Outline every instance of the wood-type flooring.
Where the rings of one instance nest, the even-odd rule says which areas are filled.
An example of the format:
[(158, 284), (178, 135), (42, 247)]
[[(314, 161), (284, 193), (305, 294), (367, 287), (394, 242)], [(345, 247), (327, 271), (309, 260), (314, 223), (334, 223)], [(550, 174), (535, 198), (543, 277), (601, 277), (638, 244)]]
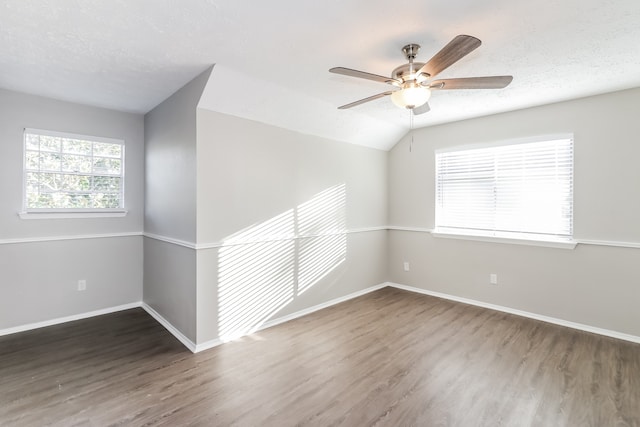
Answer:
[(194, 355), (140, 308), (16, 334), (0, 337), (0, 426), (11, 426), (313, 426), (640, 426), (640, 345), (582, 332), (512, 315), (391, 288), (386, 288)]

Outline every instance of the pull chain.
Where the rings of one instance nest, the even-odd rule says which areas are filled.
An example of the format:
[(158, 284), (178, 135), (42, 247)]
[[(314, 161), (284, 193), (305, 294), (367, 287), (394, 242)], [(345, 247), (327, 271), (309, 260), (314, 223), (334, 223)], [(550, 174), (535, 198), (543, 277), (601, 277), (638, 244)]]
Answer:
[(411, 138), (410, 141), (409, 152), (412, 152), (413, 142), (414, 142), (413, 127), (413, 110), (411, 109), (409, 109), (410, 121), (409, 119), (410, 129)]

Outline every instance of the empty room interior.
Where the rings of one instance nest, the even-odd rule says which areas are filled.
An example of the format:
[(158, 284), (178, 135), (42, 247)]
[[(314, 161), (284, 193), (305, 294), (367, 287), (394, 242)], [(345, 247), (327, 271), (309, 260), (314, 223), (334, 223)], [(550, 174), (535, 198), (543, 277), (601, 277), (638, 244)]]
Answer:
[(640, 1), (422, 1), (238, 2), (209, 0), (43, 1), (5, 0), (0, 9), (0, 426), (202, 425), (221, 426), (640, 426)]

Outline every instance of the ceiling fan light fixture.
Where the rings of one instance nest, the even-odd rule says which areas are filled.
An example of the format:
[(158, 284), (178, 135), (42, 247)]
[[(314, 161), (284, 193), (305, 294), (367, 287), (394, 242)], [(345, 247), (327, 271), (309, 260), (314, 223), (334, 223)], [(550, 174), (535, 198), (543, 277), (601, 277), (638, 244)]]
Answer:
[(330, 68), (330, 72), (392, 85), (396, 88), (347, 104), (337, 107), (341, 109), (348, 109), (383, 97), (390, 96), (394, 104), (403, 109), (410, 109), (414, 115), (424, 114), (430, 110), (428, 102), (432, 90), (485, 89), (502, 89), (511, 83), (513, 76), (497, 76), (452, 78), (432, 81), (435, 76), (473, 51), (481, 45), (481, 41), (475, 37), (467, 35), (458, 35), (430, 59), (427, 63), (415, 62), (416, 55), (421, 46), (414, 44), (407, 44), (402, 50), (408, 62), (395, 68), (389, 77), (342, 67)]
[(424, 105), (430, 99), (431, 92), (428, 88), (418, 85), (406, 85), (403, 89), (396, 91), (391, 94), (391, 101), (397, 106), (404, 109), (412, 109)]

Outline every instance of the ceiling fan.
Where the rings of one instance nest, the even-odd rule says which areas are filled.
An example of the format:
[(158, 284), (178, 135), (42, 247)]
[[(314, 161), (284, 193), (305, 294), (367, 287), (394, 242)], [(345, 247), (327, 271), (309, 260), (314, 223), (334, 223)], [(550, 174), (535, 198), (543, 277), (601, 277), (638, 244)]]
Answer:
[(430, 110), (428, 103), (432, 90), (481, 89), (498, 89), (503, 88), (510, 84), (513, 78), (512, 76), (496, 76), (461, 78), (431, 80), (438, 74), (480, 46), (482, 41), (472, 36), (466, 35), (458, 35), (426, 63), (413, 62), (420, 48), (419, 44), (409, 44), (403, 47), (402, 51), (407, 59), (408, 63), (395, 68), (389, 77), (342, 67), (331, 68), (329, 72), (385, 83), (396, 87), (397, 89), (384, 92), (338, 107), (340, 109), (346, 109), (390, 95), (393, 103), (400, 107), (412, 110), (414, 115), (423, 114)]

